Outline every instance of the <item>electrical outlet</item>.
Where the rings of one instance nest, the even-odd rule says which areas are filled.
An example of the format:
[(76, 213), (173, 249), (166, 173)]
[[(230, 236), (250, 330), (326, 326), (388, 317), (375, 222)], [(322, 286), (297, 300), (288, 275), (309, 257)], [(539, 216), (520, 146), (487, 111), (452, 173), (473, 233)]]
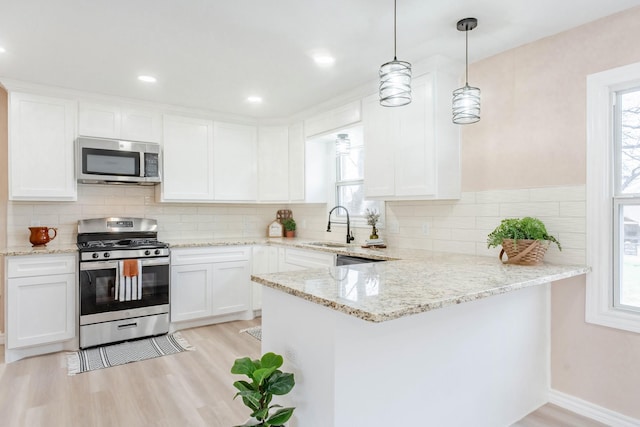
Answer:
[(425, 223), (422, 224), (422, 234), (426, 236), (427, 235), (429, 234), (429, 224), (425, 222)]
[(300, 228), (302, 229), (306, 229), (306, 219), (304, 219), (300, 221)]
[(399, 222), (397, 221), (390, 221), (388, 225), (388, 232), (394, 234), (398, 234), (399, 232)]

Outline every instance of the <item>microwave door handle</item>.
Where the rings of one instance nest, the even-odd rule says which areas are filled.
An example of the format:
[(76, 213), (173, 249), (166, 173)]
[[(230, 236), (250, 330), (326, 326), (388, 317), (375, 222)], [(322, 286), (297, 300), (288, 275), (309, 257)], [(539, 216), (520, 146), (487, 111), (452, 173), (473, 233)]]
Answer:
[(139, 159), (140, 163), (139, 168), (139, 175), (140, 177), (144, 177), (145, 175), (145, 152), (141, 151), (140, 154)]

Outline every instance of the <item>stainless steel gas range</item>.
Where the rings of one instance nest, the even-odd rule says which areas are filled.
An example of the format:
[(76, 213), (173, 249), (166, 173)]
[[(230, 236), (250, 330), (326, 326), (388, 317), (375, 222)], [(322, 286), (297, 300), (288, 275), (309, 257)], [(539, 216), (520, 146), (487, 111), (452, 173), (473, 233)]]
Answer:
[(168, 245), (157, 240), (157, 220), (142, 218), (99, 218), (79, 221), (77, 243), (79, 251), (80, 348), (168, 333), (169, 325), (170, 252)]

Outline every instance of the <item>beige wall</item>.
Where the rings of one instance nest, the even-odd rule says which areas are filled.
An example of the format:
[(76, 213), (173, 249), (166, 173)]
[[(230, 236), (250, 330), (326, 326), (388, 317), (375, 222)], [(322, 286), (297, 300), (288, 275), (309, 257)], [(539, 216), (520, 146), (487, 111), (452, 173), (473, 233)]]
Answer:
[[(465, 191), (508, 188), (512, 189), (564, 185), (584, 185), (586, 170), (586, 76), (592, 73), (640, 61), (640, 44), (634, 31), (640, 18), (640, 7), (630, 10), (546, 39), (535, 42), (473, 64), (470, 68), (469, 83), (482, 89), (482, 119), (479, 123), (464, 127), (462, 141), (463, 187)], [(552, 293), (552, 388), (635, 418), (640, 418), (640, 335), (584, 323), (585, 280), (581, 278), (556, 284)]]

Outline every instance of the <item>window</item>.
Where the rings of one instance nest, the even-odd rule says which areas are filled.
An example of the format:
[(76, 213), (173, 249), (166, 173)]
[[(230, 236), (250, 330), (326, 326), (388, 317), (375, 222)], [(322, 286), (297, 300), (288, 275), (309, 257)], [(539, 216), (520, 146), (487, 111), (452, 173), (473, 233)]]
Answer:
[[(366, 209), (376, 209), (381, 215), (378, 225), (382, 227), (382, 223), (384, 212), (384, 204), (380, 201), (365, 200), (364, 187), (364, 148), (362, 141), (352, 140), (349, 150), (345, 153), (336, 153), (336, 168), (335, 195), (336, 205), (341, 205), (347, 208), (349, 212), (352, 225), (367, 226), (365, 215)], [(334, 215), (341, 217), (346, 221), (346, 213), (342, 210), (335, 210)]]
[(613, 124), (615, 141), (614, 148), (615, 175), (613, 204), (614, 231), (613, 235), (614, 259), (614, 273), (613, 306), (620, 309), (640, 311), (640, 261), (638, 250), (640, 235), (640, 86), (630, 89), (616, 92)]
[(587, 262), (593, 271), (587, 275), (586, 321), (640, 333), (640, 119), (640, 63), (589, 75), (587, 81)]

